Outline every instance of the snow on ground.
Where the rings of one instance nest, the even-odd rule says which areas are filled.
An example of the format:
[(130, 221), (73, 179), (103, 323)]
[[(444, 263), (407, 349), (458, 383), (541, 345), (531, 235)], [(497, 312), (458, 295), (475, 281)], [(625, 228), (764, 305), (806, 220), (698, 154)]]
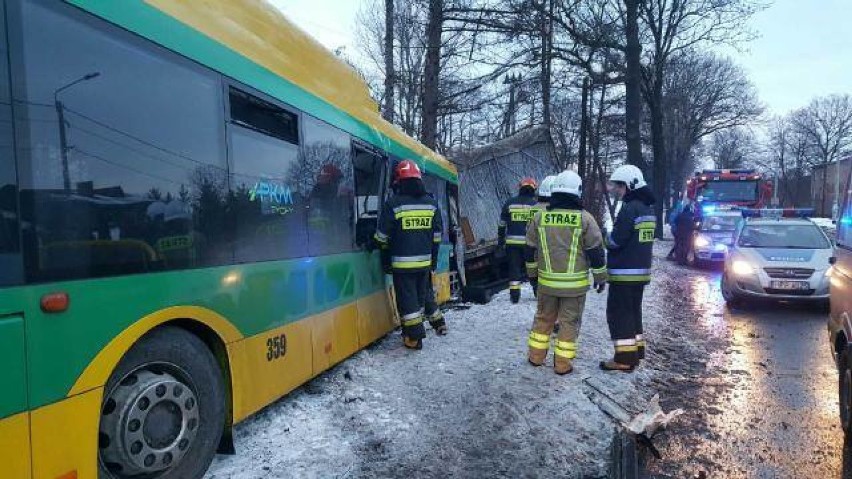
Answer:
[[(446, 312), (450, 335), (438, 338), (430, 331), (421, 352), (404, 350), (397, 331), (297, 390), (235, 428), (236, 456), (217, 456), (206, 478), (353, 477), (555, 477), (598, 478), (607, 477), (614, 424), (587, 398), (583, 378), (593, 377), (623, 404), (636, 409), (654, 394), (645, 388), (659, 371), (653, 366), (644, 366), (632, 375), (599, 371), (597, 363), (612, 354), (605, 317), (606, 294), (589, 293), (574, 374), (558, 377), (552, 370), (552, 352), (545, 367), (534, 368), (526, 362), (526, 340), (536, 305), (530, 289), (524, 289), (520, 305), (512, 305), (505, 290), (489, 303)], [(660, 329), (671, 305), (653, 304), (646, 308), (646, 333), (653, 348), (654, 329)], [(657, 254), (671, 246), (662, 243)]]

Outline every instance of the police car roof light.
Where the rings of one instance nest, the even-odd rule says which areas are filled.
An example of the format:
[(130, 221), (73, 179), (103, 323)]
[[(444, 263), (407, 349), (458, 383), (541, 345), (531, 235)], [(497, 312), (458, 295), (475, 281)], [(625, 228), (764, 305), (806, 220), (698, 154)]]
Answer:
[(743, 216), (749, 218), (774, 218), (778, 219), (782, 218), (808, 218), (814, 215), (814, 208), (773, 208), (751, 209), (746, 208), (742, 210)]

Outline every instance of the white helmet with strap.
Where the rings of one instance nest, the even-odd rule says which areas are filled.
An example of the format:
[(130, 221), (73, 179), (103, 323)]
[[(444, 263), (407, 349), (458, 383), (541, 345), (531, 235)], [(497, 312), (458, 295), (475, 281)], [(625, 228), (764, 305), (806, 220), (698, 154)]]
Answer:
[(582, 193), (582, 180), (578, 174), (571, 170), (565, 170), (554, 178), (551, 188), (551, 194), (562, 193), (572, 194), (579, 197)]
[(634, 165), (626, 164), (615, 169), (609, 179), (610, 182), (624, 182), (627, 186), (628, 190), (635, 190), (647, 186), (642, 173), (640, 169)]
[(539, 187), (538, 192), (538, 196), (546, 198), (550, 198), (552, 191), (552, 185), (556, 177), (555, 175), (549, 175), (542, 180)]

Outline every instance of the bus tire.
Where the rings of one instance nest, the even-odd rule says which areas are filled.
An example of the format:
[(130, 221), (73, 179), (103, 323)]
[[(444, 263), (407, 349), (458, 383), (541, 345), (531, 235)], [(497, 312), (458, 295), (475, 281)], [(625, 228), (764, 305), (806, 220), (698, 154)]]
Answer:
[(124, 356), (112, 374), (104, 390), (99, 429), (99, 478), (104, 479), (123, 479), (133, 477), (166, 479), (200, 478), (208, 468), (214, 456), (223, 431), (225, 419), (225, 388), (222, 373), (213, 354), (200, 338), (181, 328), (165, 326), (151, 331), (137, 342)]

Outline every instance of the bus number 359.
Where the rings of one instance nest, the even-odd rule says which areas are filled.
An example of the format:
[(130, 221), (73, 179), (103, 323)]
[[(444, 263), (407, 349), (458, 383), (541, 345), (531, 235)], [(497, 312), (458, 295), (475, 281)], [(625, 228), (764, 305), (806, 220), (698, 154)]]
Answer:
[(284, 357), (286, 353), (286, 335), (282, 334), (281, 335), (268, 338), (266, 344), (268, 349), (267, 352), (267, 360), (270, 361)]

